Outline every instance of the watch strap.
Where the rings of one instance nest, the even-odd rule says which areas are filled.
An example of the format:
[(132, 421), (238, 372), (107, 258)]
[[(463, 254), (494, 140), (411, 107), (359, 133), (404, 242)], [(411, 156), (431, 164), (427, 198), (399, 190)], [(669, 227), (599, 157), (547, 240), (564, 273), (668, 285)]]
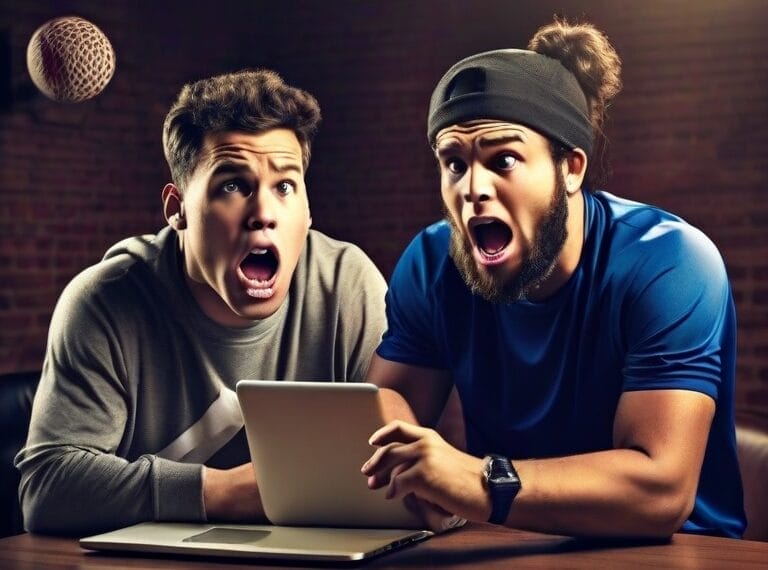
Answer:
[(513, 501), (521, 487), (520, 479), (508, 458), (498, 455), (488, 455), (487, 480), (492, 503), (492, 510), (488, 522), (501, 525), (505, 523)]

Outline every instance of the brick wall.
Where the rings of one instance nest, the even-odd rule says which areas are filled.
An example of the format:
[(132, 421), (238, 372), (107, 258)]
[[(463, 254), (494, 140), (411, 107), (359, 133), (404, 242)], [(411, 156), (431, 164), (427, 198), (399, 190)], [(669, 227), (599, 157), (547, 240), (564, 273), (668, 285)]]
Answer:
[[(168, 176), (160, 144), (161, 119), (181, 84), (190, 79), (249, 66), (267, 65), (279, 70), (287, 80), (316, 94), (325, 115), (308, 178), (315, 227), (361, 245), (388, 276), (402, 248), (419, 228), (441, 215), (436, 172), (425, 138), (426, 105), (435, 80), (457, 59), (481, 50), (524, 46), (531, 34), (554, 13), (587, 17), (610, 35), (625, 62), (624, 89), (612, 109), (607, 131), (611, 141), (613, 176), (607, 188), (620, 195), (666, 207), (703, 229), (720, 246), (732, 279), (739, 316), (738, 409), (768, 418), (768, 203), (764, 198), (768, 168), (768, 46), (763, 40), (768, 4), (760, 0), (729, 0), (615, 2), (592, 0), (565, 3), (551, 0), (517, 1), (412, 0), (244, 2), (163, 1), (110, 2), (6, 0), (0, 7), (0, 39), (11, 48), (11, 76), (16, 101), (0, 114), (0, 372), (40, 367), (51, 310), (64, 284), (79, 270), (98, 259), (108, 245), (127, 235), (154, 231), (162, 223), (159, 193)], [(93, 21), (108, 34), (117, 52), (117, 73), (102, 96), (79, 105), (59, 105), (35, 95), (25, 70), (25, 46), (32, 32), (49, 17), (75, 13)]]

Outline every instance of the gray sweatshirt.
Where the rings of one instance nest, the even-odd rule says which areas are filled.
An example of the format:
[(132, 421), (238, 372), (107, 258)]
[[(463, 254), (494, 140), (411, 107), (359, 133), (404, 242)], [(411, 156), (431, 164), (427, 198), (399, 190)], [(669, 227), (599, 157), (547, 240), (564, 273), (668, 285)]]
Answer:
[(79, 274), (63, 291), (52, 317), (41, 381), (35, 398), (27, 443), (15, 459), (21, 473), (20, 496), (27, 531), (82, 535), (148, 520), (205, 521), (202, 495), (202, 464), (224, 468), (245, 463), (249, 458), (234, 388), (239, 379), (362, 381), (385, 327), (384, 300), (386, 283), (374, 264), (359, 248), (311, 230), (294, 275), (288, 296), (275, 314), (244, 329), (223, 328), (203, 314), (185, 284), (176, 234), (166, 227), (156, 235), (126, 239), (109, 250), (102, 261)]

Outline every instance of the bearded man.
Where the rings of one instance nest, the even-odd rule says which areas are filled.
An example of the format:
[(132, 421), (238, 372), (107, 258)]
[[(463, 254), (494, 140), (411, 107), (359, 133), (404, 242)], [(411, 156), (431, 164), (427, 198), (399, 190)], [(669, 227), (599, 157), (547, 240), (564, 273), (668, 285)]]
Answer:
[[(602, 125), (607, 104), (620, 88), (618, 56), (606, 37), (591, 25), (557, 21), (536, 33), (527, 50), (500, 50), (473, 55), (452, 66), (433, 90), (427, 132), (438, 161), (446, 220), (424, 229), (405, 251), (393, 275), (387, 297), (388, 330), (369, 369), (368, 380), (380, 386), (388, 406), (402, 417), (373, 434), (370, 442), (379, 447), (361, 469), (372, 489), (387, 486), (390, 498), (413, 497), (436, 529), (448, 515), (544, 532), (568, 535), (667, 537), (678, 531), (739, 537), (745, 524), (734, 431), (735, 312), (726, 271), (717, 249), (703, 233), (670, 213), (592, 189), (602, 152)], [(466, 429), (466, 451), (455, 448), (432, 430), (454, 385), (460, 397)]]

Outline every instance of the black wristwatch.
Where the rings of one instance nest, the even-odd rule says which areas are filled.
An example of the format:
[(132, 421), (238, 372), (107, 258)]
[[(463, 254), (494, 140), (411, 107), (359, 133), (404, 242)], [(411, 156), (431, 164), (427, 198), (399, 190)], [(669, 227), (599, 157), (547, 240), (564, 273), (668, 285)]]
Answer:
[(502, 524), (506, 521), (512, 502), (521, 488), (521, 482), (509, 459), (500, 455), (486, 455), (485, 480), (490, 493), (492, 504), (492, 511), (488, 522), (495, 524)]

